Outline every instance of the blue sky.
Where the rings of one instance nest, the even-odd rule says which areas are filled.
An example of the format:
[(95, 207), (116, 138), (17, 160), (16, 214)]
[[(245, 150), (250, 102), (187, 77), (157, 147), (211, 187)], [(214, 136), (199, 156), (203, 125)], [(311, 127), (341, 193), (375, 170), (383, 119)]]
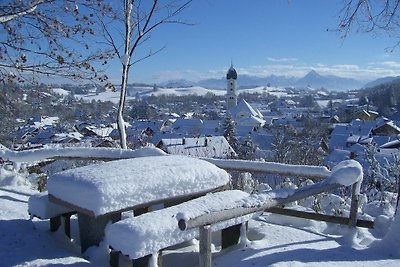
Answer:
[[(165, 49), (156, 55), (134, 66), (130, 77), (130, 81), (156, 83), (173, 79), (186, 79), (194, 81), (207, 78), (219, 78), (224, 76), (232, 61), (239, 74), (245, 74), (259, 76), (280, 75), (301, 77), (313, 69), (324, 75), (331, 74), (363, 80), (372, 80), (379, 77), (400, 75), (399, 48), (390, 54), (385, 49), (395, 44), (395, 40), (384, 35), (374, 36), (367, 34), (352, 34), (344, 40), (340, 39), (340, 34), (334, 31), (337, 24), (342, 1), (338, 0), (196, 0), (181, 16), (195, 26), (165, 25), (153, 33), (150, 41), (145, 44), (142, 49), (157, 49), (166, 44)], [(111, 73), (117, 80), (120, 75)]]

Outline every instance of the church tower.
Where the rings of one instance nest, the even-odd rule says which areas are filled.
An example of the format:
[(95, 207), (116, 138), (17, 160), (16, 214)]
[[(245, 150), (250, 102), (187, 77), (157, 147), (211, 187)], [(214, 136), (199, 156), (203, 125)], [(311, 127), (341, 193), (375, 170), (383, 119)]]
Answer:
[(236, 70), (233, 68), (233, 64), (231, 64), (231, 66), (227, 73), (226, 77), (227, 79), (227, 91), (226, 95), (227, 109), (229, 109), (237, 105), (237, 94), (236, 90), (237, 74)]

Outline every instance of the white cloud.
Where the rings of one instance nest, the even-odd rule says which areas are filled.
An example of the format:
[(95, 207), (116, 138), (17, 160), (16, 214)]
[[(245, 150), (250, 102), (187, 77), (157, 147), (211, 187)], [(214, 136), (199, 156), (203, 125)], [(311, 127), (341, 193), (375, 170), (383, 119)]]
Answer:
[[(292, 64), (288, 63), (283, 63), (276, 61), (276, 64), (272, 64), (248, 66), (241, 66), (237, 64), (234, 66), (238, 72), (239, 75), (247, 75), (263, 77), (272, 75), (292, 77), (302, 77), (310, 71), (314, 70), (322, 75), (333, 75), (361, 80), (368, 81), (387, 76), (396, 76), (400, 75), (400, 62), (390, 61), (377, 62), (363, 66), (352, 64), (335, 64), (331, 65), (322, 63), (308, 64), (297, 62)], [(195, 70), (172, 70), (159, 72), (152, 75), (149, 82), (156, 83), (171, 80), (184, 79), (196, 82), (197, 81), (210, 78), (220, 78), (225, 76), (229, 66), (227, 66), (203, 71)]]
[(379, 63), (381, 64), (381, 65), (392, 68), (400, 68), (400, 62), (392, 61), (384, 61)]
[(268, 57), (267, 60), (273, 62), (291, 62), (298, 61), (298, 59), (296, 58), (278, 58)]

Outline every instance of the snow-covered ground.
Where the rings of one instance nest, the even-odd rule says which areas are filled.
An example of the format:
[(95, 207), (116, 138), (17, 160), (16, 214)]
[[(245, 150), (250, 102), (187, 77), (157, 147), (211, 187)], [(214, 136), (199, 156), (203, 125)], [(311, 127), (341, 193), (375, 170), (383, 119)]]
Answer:
[[(127, 98), (129, 100), (135, 99), (137, 96), (141, 97), (155, 95), (153, 96), (166, 95), (172, 95), (179, 96), (194, 95), (203, 96), (209, 93), (219, 96), (223, 96), (226, 94), (226, 90), (216, 89), (210, 89), (198, 86), (192, 86), (194, 87), (170, 88), (159, 88), (155, 91), (150, 88), (141, 88), (139, 87), (129, 91)], [(89, 102), (93, 100), (98, 101), (110, 101), (114, 103), (119, 103), (120, 93), (118, 90), (114, 92), (108, 91), (99, 93), (79, 94), (75, 94), (74, 97)], [(239, 92), (254, 93), (267, 93), (278, 97), (289, 96), (284, 88), (276, 87), (254, 87), (256, 88), (244, 89), (240, 89)], [(55, 88), (52, 90), (56, 93), (63, 95), (67, 95), (69, 92), (59, 88)]]
[[(213, 266), (229, 267), (236, 266), (335, 266), (339, 265), (366, 266), (400, 266), (400, 250), (398, 246), (400, 239), (398, 220), (394, 221), (395, 227), (390, 230), (390, 221), (387, 216), (376, 220), (376, 229), (370, 230), (359, 228), (355, 230), (348, 227), (270, 214), (266, 214), (249, 222), (248, 242), (219, 253), (217, 246), (213, 255)], [(54, 233), (50, 233), (48, 221), (43, 221), (36, 219), (30, 220), (27, 210), (29, 196), (36, 192), (26, 175), (18, 173), (11, 169), (0, 168), (0, 266), (104, 266), (108, 266), (107, 249), (104, 245), (91, 248), (83, 255), (79, 254), (77, 227), (76, 218), (72, 222), (72, 243), (64, 237), (61, 231)], [(188, 247), (173, 251), (164, 251), (163, 266), (196, 266), (198, 257), (197, 248), (198, 242), (193, 241)]]

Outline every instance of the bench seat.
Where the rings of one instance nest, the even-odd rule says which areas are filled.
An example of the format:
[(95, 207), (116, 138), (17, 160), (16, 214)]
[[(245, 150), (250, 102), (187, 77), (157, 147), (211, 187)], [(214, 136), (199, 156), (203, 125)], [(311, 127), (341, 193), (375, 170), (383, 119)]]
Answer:
[[(107, 226), (105, 232), (105, 242), (115, 251), (120, 252), (133, 260), (156, 254), (162, 249), (191, 240), (199, 236), (199, 228), (181, 231), (178, 226), (179, 214), (184, 214), (188, 213), (192, 215), (200, 214), (205, 211), (219, 208), (227, 203), (231, 203), (244, 198), (248, 196), (248, 193), (238, 190), (229, 190), (221, 192), (212, 193), (202, 197), (191, 200), (175, 206), (143, 214), (139, 216), (128, 218)], [(212, 225), (212, 230), (216, 231), (228, 228), (235, 225), (239, 225), (249, 220), (251, 215), (244, 216)]]
[(28, 204), (28, 213), (29, 213), (31, 217), (36, 217), (43, 220), (48, 219), (59, 216), (62, 214), (68, 213), (72, 212), (72, 210), (63, 206), (54, 203), (49, 201), (47, 192), (42, 192), (33, 195), (29, 197)]
[(50, 219), (50, 231), (53, 232), (57, 231), (61, 225), (61, 216), (64, 220), (64, 231), (67, 236), (71, 238), (70, 229), (70, 219), (71, 215), (77, 213), (70, 209), (52, 202), (49, 200), (47, 192), (42, 192), (33, 195), (29, 197), (28, 204), (28, 212), (32, 220), (35, 217), (43, 220)]

